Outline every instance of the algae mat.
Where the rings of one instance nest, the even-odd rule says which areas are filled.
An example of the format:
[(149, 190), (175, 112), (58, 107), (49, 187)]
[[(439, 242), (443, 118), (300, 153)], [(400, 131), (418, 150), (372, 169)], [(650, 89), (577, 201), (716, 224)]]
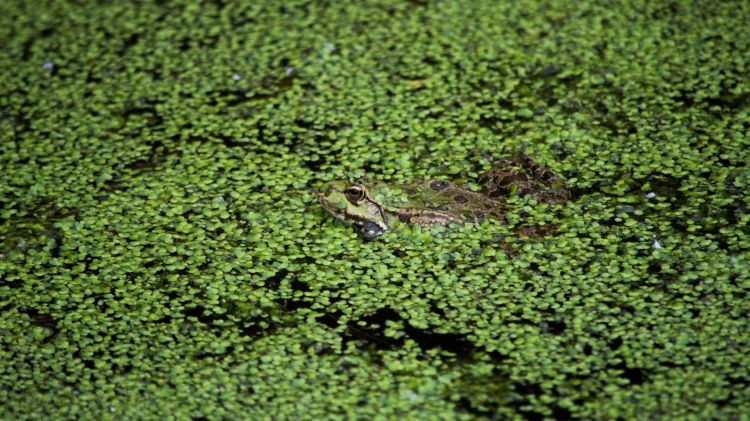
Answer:
[[(750, 134), (750, 3), (701, 1), (557, 2), (528, 1), (216, 2), (1, 2), (0, 17), (0, 419), (295, 419), (720, 418), (743, 418), (750, 409), (748, 342)], [(515, 198), (507, 219), (437, 233), (405, 228), (386, 233), (381, 241), (364, 242), (348, 227), (336, 223), (313, 201), (312, 188), (327, 180), (366, 175), (388, 182), (436, 177), (467, 182), (519, 148), (567, 179), (574, 195), (567, 205), (550, 207)], [(532, 239), (513, 235), (520, 227), (556, 225), (550, 236)]]

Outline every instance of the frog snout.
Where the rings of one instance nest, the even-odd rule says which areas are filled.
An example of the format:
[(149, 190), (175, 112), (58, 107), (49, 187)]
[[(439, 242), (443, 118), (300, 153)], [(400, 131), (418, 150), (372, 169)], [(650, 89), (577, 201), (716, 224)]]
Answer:
[(332, 188), (331, 184), (326, 183), (317, 187), (315, 191), (316, 196), (324, 196), (329, 194)]

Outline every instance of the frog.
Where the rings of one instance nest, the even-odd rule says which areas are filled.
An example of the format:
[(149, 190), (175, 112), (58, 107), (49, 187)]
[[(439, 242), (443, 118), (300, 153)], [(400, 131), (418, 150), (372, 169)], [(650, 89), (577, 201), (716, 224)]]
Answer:
[(453, 225), (480, 224), (488, 218), (502, 220), (509, 210), (508, 199), (513, 196), (529, 196), (537, 202), (553, 205), (566, 202), (570, 195), (563, 179), (531, 159), (524, 152), (517, 152), (513, 157), (500, 160), (496, 166), (478, 178), (479, 191), (472, 190), (467, 185), (439, 179), (430, 179), (402, 184), (392, 184), (373, 182), (367, 179), (352, 182), (345, 180), (330, 181), (321, 185), (315, 190), (314, 195), (323, 208), (336, 219), (350, 226), (366, 240), (374, 240), (389, 230), (397, 222), (429, 228), (439, 225)]

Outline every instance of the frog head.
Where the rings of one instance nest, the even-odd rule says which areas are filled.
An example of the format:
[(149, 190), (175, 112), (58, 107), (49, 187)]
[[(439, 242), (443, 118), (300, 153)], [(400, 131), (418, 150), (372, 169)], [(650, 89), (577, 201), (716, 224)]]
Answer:
[(339, 220), (353, 227), (360, 235), (369, 240), (373, 239), (388, 230), (387, 220), (382, 205), (374, 202), (367, 185), (360, 183), (352, 183), (344, 181), (333, 181), (318, 187), (315, 192), (316, 197), (326, 211)]

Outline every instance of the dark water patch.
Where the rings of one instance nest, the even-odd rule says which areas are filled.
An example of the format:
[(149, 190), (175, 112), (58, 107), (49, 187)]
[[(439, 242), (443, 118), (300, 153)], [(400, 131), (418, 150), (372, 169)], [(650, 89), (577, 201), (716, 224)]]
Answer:
[(549, 334), (556, 335), (563, 335), (565, 332), (567, 327), (565, 321), (556, 320), (552, 320), (554, 321), (542, 322), (542, 331)]
[(39, 312), (37, 309), (31, 308), (23, 308), (19, 310), (19, 312), (27, 315), (30, 319), (31, 325), (45, 328), (51, 333), (44, 338), (43, 343), (48, 343), (52, 341), (60, 331), (58, 327), (59, 320), (48, 314)]
[(385, 335), (384, 332), (388, 321), (398, 322), (403, 321), (398, 313), (388, 307), (380, 309), (368, 316), (363, 317), (358, 321), (352, 321), (348, 322), (346, 331), (348, 336), (369, 342), (378, 349), (396, 349), (403, 346), (404, 342), (403, 338), (393, 338)]
[(217, 321), (224, 320), (225, 316), (220, 314), (209, 312), (204, 306), (200, 305), (196, 305), (191, 307), (187, 307), (181, 312), (187, 318), (195, 318), (202, 323), (210, 325)]
[(120, 110), (119, 115), (125, 120), (138, 116), (145, 116), (149, 117), (148, 124), (152, 127), (162, 126), (163, 122), (163, 118), (155, 107), (162, 102), (158, 101), (153, 101), (142, 98), (136, 101), (129, 102), (124, 108)]
[(705, 103), (709, 106), (718, 106), (724, 109), (733, 110), (739, 110), (743, 109), (748, 105), (750, 105), (750, 92), (745, 92), (737, 94), (728, 92), (723, 92), (718, 95), (719, 96), (706, 98)]
[[(556, 398), (563, 398), (554, 391), (545, 392), (540, 384), (522, 382), (513, 384), (513, 390), (523, 398), (508, 402), (508, 406), (515, 408), (517, 412), (521, 414), (526, 420), (538, 420), (549, 419), (549, 417), (541, 413), (526, 408), (531, 402), (530, 396), (535, 396), (537, 401), (541, 400), (544, 395), (551, 395)], [(549, 406), (552, 412), (551, 419), (564, 420), (572, 419), (572, 415), (569, 409), (560, 406), (552, 402)]]
[[(344, 335), (346, 340), (361, 340), (369, 343), (377, 349), (396, 349), (404, 345), (404, 338), (393, 338), (384, 333), (389, 322), (395, 322), (403, 324), (403, 331), (407, 337), (417, 343), (421, 349), (426, 350), (438, 348), (460, 356), (468, 355), (476, 349), (475, 345), (462, 334), (446, 333), (437, 333), (424, 329), (413, 327), (393, 309), (385, 307), (380, 309), (375, 312), (356, 321), (349, 321)], [(340, 314), (330, 313), (316, 319), (321, 323), (332, 328), (338, 327)]]
[(474, 343), (468, 340), (466, 335), (449, 333), (435, 333), (425, 329), (416, 328), (406, 323), (404, 330), (410, 338), (414, 340), (423, 350), (428, 350), (438, 348), (455, 354), (459, 356), (464, 355), (476, 349)]
[(541, 78), (545, 78), (557, 75), (559, 73), (563, 70), (559, 67), (554, 65), (548, 64), (543, 67), (537, 72), (533, 75), (536, 77)]
[(131, 34), (124, 39), (121, 46), (117, 51), (117, 55), (124, 56), (131, 48), (137, 44), (140, 38), (140, 33), (135, 32)]
[(68, 208), (60, 207), (50, 200), (45, 198), (34, 202), (26, 207), (15, 204), (4, 204), (3, 208), (19, 210), (14, 214), (10, 216), (9, 223), (4, 231), (0, 231), (0, 253), (13, 251), (22, 253), (32, 248), (37, 250), (46, 245), (48, 247), (47, 252), (53, 257), (59, 256), (61, 243), (64, 239), (55, 224), (63, 219), (74, 218), (77, 214), (77, 210)]
[(493, 368), (489, 373), (478, 374), (472, 370), (474, 362), (481, 360), (483, 356), (476, 354), (457, 364), (452, 365), (451, 369), (462, 374), (453, 389), (461, 396), (455, 405), (456, 410), (467, 413), (479, 418), (487, 418), (496, 419), (498, 410), (508, 404), (510, 387), (507, 377), (497, 368)]
[(130, 162), (124, 166), (126, 169), (137, 170), (148, 170), (160, 167), (166, 162), (169, 151), (167, 147), (159, 140), (151, 141), (145, 143), (149, 146), (149, 151), (142, 157)]
[(32, 55), (31, 51), (35, 42), (41, 39), (49, 38), (55, 33), (55, 29), (52, 27), (42, 28), (35, 36), (30, 37), (23, 42), (21, 46), (21, 60), (26, 61), (30, 59)]
[(283, 268), (276, 271), (276, 273), (264, 281), (264, 287), (271, 290), (277, 290), (282, 282), (287, 276), (289, 274), (289, 270)]
[(622, 377), (629, 381), (630, 385), (634, 386), (638, 386), (643, 384), (647, 382), (649, 377), (649, 373), (647, 371), (637, 367), (629, 367), (625, 362), (619, 364), (611, 367), (622, 372)]

